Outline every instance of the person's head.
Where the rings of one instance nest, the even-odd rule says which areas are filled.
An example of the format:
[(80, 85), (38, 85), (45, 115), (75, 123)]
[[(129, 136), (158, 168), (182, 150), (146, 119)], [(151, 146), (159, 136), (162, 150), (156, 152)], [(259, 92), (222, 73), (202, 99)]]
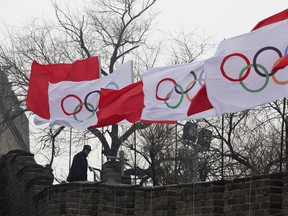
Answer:
[(89, 145), (84, 145), (83, 150), (83, 151), (86, 155), (87, 157), (88, 155), (89, 154), (91, 150), (91, 146)]

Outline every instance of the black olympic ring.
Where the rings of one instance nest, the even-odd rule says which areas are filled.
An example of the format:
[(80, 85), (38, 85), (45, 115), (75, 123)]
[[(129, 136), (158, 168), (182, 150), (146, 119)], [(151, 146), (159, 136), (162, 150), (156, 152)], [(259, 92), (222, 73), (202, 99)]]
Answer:
[[(259, 70), (257, 66), (257, 59), (260, 53), (266, 50), (269, 50), (270, 49), (275, 51), (279, 56), (280, 59), (282, 56), (282, 52), (281, 54), (280, 50), (275, 47), (270, 46), (266, 46), (268, 47), (265, 47), (259, 50), (255, 55), (253, 59), (253, 67), (257, 74), (263, 77), (266, 77), (266, 74), (264, 74), (261, 72)], [(269, 73), (269, 76), (275, 75), (274, 74), (278, 71), (274, 71), (274, 72)]]
[(87, 102), (88, 101), (88, 97), (92, 94), (94, 93), (98, 93), (100, 98), (100, 94), (101, 94), (99, 90), (94, 90), (96, 91), (92, 91), (88, 93), (85, 97), (84, 101), (84, 105), (87, 110), (91, 112), (95, 112), (98, 108), (99, 104), (99, 100), (98, 99), (98, 103), (96, 107), (94, 108), (96, 109), (90, 109)]
[[(189, 88), (184, 91), (179, 91), (177, 88), (178, 85), (175, 85), (175, 89), (176, 93), (181, 94), (182, 95), (187, 93), (195, 86), (196, 82), (195, 82), (189, 87)], [(197, 78), (197, 77), (194, 71), (189, 72), (193, 75), (195, 81), (198, 79)]]

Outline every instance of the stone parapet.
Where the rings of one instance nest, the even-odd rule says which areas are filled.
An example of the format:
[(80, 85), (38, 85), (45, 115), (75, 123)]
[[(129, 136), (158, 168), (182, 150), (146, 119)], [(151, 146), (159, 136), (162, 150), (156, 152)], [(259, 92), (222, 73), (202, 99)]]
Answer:
[[(42, 216), (76, 215), (89, 216), (93, 215), (102, 216), (121, 216), (125, 215), (130, 216), (220, 216), (244, 216), (259, 215), (263, 216), (274, 215), (280, 216), (288, 215), (288, 173), (277, 173), (223, 181), (203, 182), (192, 184), (182, 184), (152, 187), (143, 187), (132, 185), (122, 184), (119, 178), (104, 182), (91, 182), (83, 181), (53, 185), (53, 174), (49, 172), (46, 168), (36, 164), (33, 154), (19, 151), (11, 151), (6, 156), (6, 163), (1, 163), (5, 166), (0, 175), (0, 198), (5, 201), (5, 214), (10, 215), (25, 216), (29, 215)], [(104, 175), (109, 176), (110, 163), (108, 165)], [(117, 172), (119, 175), (119, 166), (117, 166)]]

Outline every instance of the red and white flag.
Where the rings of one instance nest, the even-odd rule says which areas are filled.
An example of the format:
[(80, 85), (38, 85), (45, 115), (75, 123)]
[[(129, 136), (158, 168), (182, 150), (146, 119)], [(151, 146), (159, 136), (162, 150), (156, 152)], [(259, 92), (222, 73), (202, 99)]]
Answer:
[(46, 65), (40, 64), (36, 61), (33, 61), (31, 68), (31, 71), (28, 89), (26, 104), (28, 109), (40, 117), (44, 119), (49, 120), (50, 116), (49, 106), (48, 99), (48, 83), (55, 83), (66, 80), (73, 81), (81, 81), (99, 79), (101, 70), (99, 56), (89, 58), (82, 60), (78, 60), (70, 64), (60, 63), (62, 64), (54, 64)]
[(273, 66), (278, 60), (284, 56), (288, 46), (288, 24), (286, 20), (268, 25), (252, 32), (222, 41), (216, 51), (215, 56), (205, 61), (205, 69), (207, 73), (206, 80), (207, 94), (210, 102), (216, 110), (217, 115), (234, 112), (243, 111), (275, 100), (287, 96), (288, 92), (288, 68), (272, 71)]
[(56, 83), (49, 83), (49, 90), (50, 122), (50, 126), (57, 124), (70, 127), (81, 130), (85, 129), (91, 126), (96, 125), (98, 120), (96, 114), (98, 107), (100, 92), (101, 88), (120, 89), (132, 83), (133, 81), (132, 61), (130, 61), (117, 68), (113, 73), (106, 76), (100, 79), (80, 82), (64, 81)]
[(214, 109), (188, 117), (187, 113), (191, 100), (205, 82), (204, 60), (191, 63), (164, 67), (156, 67), (144, 73), (142, 77), (143, 81), (144, 103), (145, 106), (142, 113), (141, 120), (146, 121), (177, 121), (210, 117), (214, 115)]
[[(284, 89), (278, 89), (279, 85), (278, 83), (275, 88), (272, 87), (271, 82), (277, 83), (277, 77), (285, 75), (284, 69), (287, 65), (287, 43), (285, 43), (287, 36), (287, 30), (288, 8), (259, 22), (250, 33), (222, 41), (219, 46), (214, 57), (211, 58), (204, 67), (210, 79), (204, 87), (200, 90), (201, 94), (197, 94), (192, 100), (187, 114), (192, 115), (210, 109), (214, 106), (209, 94), (211, 93), (216, 97), (213, 93), (215, 86), (208, 90), (210, 83), (216, 84), (219, 80), (211, 77), (216, 74), (221, 74), (226, 80), (224, 85), (222, 82), (218, 83), (218, 88), (223, 90), (217, 91), (219, 98), (218, 105), (223, 102), (223, 107), (230, 98), (231, 94), (237, 94), (233, 99), (235, 104), (231, 107), (220, 111), (218, 106), (217, 115), (227, 112), (235, 112), (245, 110), (279, 98), (281, 94), (276, 94), (273, 92), (278, 90), (283, 91)], [(266, 69), (270, 77), (261, 84), (260, 78), (266, 77)], [(262, 93), (269, 89), (274, 93), (268, 92), (268, 96), (262, 99)], [(236, 86), (239, 91), (239, 83), (247, 92), (237, 91)], [(251, 106), (246, 106), (244, 101), (252, 100)], [(243, 92), (250, 99), (244, 100)], [(280, 81), (282, 88), (285, 81)], [(231, 92), (226, 97), (223, 93)], [(246, 64), (246, 72), (242, 71)], [(273, 75), (277, 70), (281, 70), (277, 74)], [(254, 80), (256, 73), (259, 77)], [(245, 78), (249, 75), (251, 80)], [(239, 92), (241, 98), (237, 99)], [(233, 67), (233, 62), (238, 61)], [(285, 35), (279, 35), (282, 31)], [(244, 66), (240, 66), (241, 60)], [(213, 63), (215, 67), (211, 71)], [(254, 78), (250, 77), (254, 73)], [(260, 68), (264, 66), (265, 70)], [(251, 99), (252, 93), (252, 91), (254, 95)], [(230, 84), (226, 85), (229, 80)], [(258, 62), (261, 66), (257, 66)], [(256, 100), (252, 99), (256, 97)], [(265, 61), (262, 66), (263, 61)], [(257, 95), (261, 97), (254, 96)]]

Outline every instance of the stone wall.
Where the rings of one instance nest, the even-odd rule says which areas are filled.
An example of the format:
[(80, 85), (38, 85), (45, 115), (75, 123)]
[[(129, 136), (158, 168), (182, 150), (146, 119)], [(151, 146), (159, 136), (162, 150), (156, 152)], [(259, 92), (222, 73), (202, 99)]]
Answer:
[(85, 182), (65, 183), (56, 185), (52, 185), (53, 179), (52, 173), (44, 167), (40, 166), (35, 163), (33, 155), (20, 151), (11, 151), (6, 156), (6, 169), (5, 173), (1, 172), (0, 178), (7, 176), (2, 196), (5, 200), (5, 215), (12, 215), (23, 216), (32, 215), (41, 216), (78, 215), (89, 216), (93, 215), (102, 216), (118, 216), (122, 215), (133, 216), (196, 216), (204, 215), (211, 216), (218, 216), (223, 215), (227, 216), (276, 215), (288, 215), (288, 173), (278, 173), (231, 180), (179, 185), (172, 185), (160, 187), (144, 187), (106, 182), (99, 183), (93, 182)]
[(5, 124), (0, 124), (0, 155), (6, 155), (9, 151), (14, 150), (20, 149), (29, 152), (30, 148), (29, 139), (29, 121), (20, 105), (21, 104), (16, 96), (14, 92), (11, 88), (11, 86), (4, 71), (2, 71), (0, 66), (0, 93), (1, 97), (0, 98), (0, 122), (5, 121)]

